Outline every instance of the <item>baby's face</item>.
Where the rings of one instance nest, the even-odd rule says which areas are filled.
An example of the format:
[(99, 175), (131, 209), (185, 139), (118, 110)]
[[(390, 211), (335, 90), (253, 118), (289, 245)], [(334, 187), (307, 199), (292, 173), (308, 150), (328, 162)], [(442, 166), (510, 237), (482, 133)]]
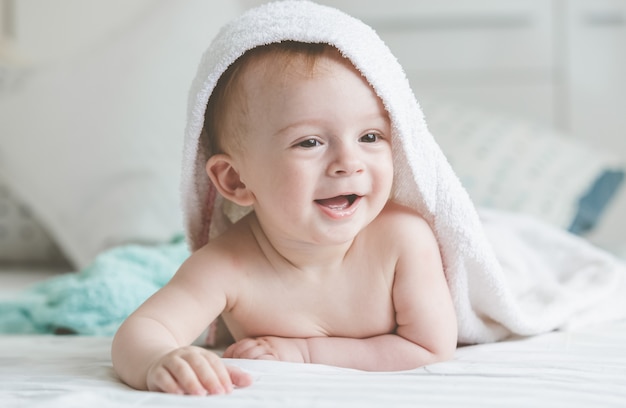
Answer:
[(321, 57), (313, 72), (308, 72), (301, 62), (295, 61), (289, 70), (272, 71), (272, 61), (267, 59), (245, 73), (243, 78), (247, 101), (247, 134), (243, 135), (242, 151), (236, 154), (242, 181), (255, 197), (254, 209), (260, 222), (266, 231), (289, 241), (328, 244), (348, 242), (378, 215), (389, 198), (393, 177), (390, 124), (388, 116), (379, 98), (356, 69), (338, 55), (334, 57)]

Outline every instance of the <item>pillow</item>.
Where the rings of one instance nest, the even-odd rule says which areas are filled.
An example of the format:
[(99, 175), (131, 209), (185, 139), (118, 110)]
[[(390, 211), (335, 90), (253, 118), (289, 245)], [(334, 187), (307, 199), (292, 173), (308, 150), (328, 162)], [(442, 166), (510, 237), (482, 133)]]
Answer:
[(217, 7), (211, 2), (196, 0), (183, 2), (160, 1), (134, 23), (94, 49), (58, 64), (37, 69), (26, 77), (16, 91), (0, 96), (0, 171), (14, 195), (31, 209), (76, 268), (84, 268), (102, 249), (128, 242), (166, 242), (182, 230), (178, 189), (188, 91), (201, 55), (219, 27), (239, 12), (236, 3), (227, 2)]
[(429, 128), (476, 205), (526, 213), (580, 235), (587, 233), (597, 225), (610, 201), (623, 184), (625, 168), (622, 160), (618, 157), (595, 148), (564, 134), (542, 125), (509, 116), (451, 104), (432, 102), (423, 106)]
[(585, 235), (586, 238), (596, 245), (609, 251), (626, 260), (626, 188), (622, 187), (611, 200), (606, 209), (591, 233)]
[(12, 194), (5, 182), (0, 178), (0, 263), (13, 263), (32, 264), (37, 263), (60, 264), (64, 262), (62, 254), (54, 242), (33, 216), (28, 208), (19, 202)]

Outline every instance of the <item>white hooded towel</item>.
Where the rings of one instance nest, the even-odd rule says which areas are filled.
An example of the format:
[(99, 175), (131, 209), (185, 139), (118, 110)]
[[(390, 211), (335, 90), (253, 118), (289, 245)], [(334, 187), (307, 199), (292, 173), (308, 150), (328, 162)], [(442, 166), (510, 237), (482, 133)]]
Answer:
[(199, 145), (207, 102), (218, 79), (233, 62), (247, 51), (261, 45), (289, 40), (313, 43), (327, 43), (337, 48), (364, 76), (382, 101), (391, 119), (393, 136), (394, 184), (392, 199), (421, 213), (433, 229), (440, 246), (447, 280), (457, 312), (460, 344), (496, 341), (513, 334), (531, 335), (575, 325), (626, 317), (626, 269), (622, 263), (578, 238), (524, 217), (485, 211), (481, 218), (427, 127), (423, 115), (400, 65), (376, 33), (365, 24), (335, 9), (306, 1), (296, 0), (274, 2), (250, 10), (223, 28), (203, 56), (189, 95), (188, 120), (185, 137), (181, 191), (188, 241), (192, 250), (196, 250), (230, 226), (234, 214), (227, 214), (223, 198), (219, 196), (205, 172), (206, 155)]

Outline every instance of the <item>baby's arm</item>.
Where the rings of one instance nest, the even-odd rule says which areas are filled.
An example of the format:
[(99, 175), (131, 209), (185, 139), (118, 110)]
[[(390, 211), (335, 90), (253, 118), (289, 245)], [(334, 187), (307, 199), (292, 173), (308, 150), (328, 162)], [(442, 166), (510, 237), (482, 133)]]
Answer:
[(223, 282), (207, 273), (204, 258), (206, 254), (194, 254), (181, 268), (169, 283), (145, 302), (122, 325), (113, 339), (112, 354), (114, 368), (122, 380), (134, 388), (146, 390), (190, 394), (219, 394), (229, 392), (233, 386), (245, 386), (251, 383), (250, 376), (235, 367), (226, 367), (217, 355), (205, 349), (189, 345), (198, 335), (226, 306), (226, 297)]
[(291, 339), (272, 337), (243, 340), (230, 347), (225, 353), (225, 357), (275, 359), (290, 361), (319, 363), (375, 371), (385, 371), (410, 369), (451, 358), (456, 347), (457, 337), (456, 316), (443, 270), (438, 245), (427, 223), (419, 217), (400, 211), (380, 233), (393, 235), (394, 242), (398, 242), (399, 250), (392, 295), (396, 314), (397, 329), (391, 334), (385, 334), (365, 339), (358, 339), (343, 337), (317, 337), (305, 339)]

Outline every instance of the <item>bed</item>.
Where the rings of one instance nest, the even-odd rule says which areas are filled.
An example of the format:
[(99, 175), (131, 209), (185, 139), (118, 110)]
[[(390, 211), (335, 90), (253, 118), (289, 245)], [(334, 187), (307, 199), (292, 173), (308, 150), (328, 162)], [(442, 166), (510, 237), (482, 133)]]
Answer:
[(0, 394), (4, 407), (59, 407), (90, 406), (94, 407), (195, 406), (289, 407), (354, 406), (423, 406), (454, 407), (516, 406), (621, 407), (626, 401), (626, 391), (623, 385), (626, 381), (626, 322), (565, 333), (553, 333), (529, 339), (514, 340), (496, 344), (460, 348), (452, 362), (401, 373), (366, 373), (321, 366), (251, 361), (232, 362), (254, 374), (255, 383), (251, 388), (235, 390), (232, 395), (221, 397), (183, 397), (134, 391), (120, 383), (113, 373), (109, 356), (110, 338), (94, 337), (55, 338), (14, 336), (1, 338)]
[[(219, 25), (240, 12), (237, 1), (216, 11), (209, 1), (189, 1), (183, 5), (161, 0), (136, 6), (125, 21), (118, 12), (125, 8), (123, 0), (104, 7), (118, 19), (112, 36), (92, 39), (96, 46), (67, 54), (55, 61), (24, 69), (20, 66), (8, 69), (12, 81), (0, 96), (0, 304), (15, 304), (37, 285), (89, 282), (96, 271), (114, 281), (121, 275), (106, 263), (96, 263), (100, 256), (127, 255), (129, 245), (140, 245), (151, 254), (166, 243), (180, 243), (181, 226), (178, 191), (178, 178), (186, 95), (199, 56)], [(113, 320), (89, 326), (0, 330), (0, 407), (8, 407), (243, 406), (247, 407), (400, 406), (468, 407), (509, 406), (626, 407), (626, 321), (611, 322), (494, 343), (459, 347), (452, 361), (403, 372), (371, 373), (325, 366), (241, 360), (230, 361), (254, 374), (255, 385), (222, 397), (187, 397), (135, 391), (120, 382), (114, 374), (109, 353), (114, 329), (124, 315), (166, 279), (176, 269), (165, 263), (164, 271), (143, 287), (137, 281), (113, 301), (101, 281), (91, 282), (103, 291), (93, 291), (88, 303), (121, 312)], [(423, 98), (419, 97), (431, 131), (477, 205), (524, 213), (576, 234), (626, 260), (626, 159), (624, 153), (588, 143), (537, 121), (465, 104), (457, 99)], [(467, 90), (467, 73), (457, 76), (459, 95)], [(49, 314), (59, 313), (58, 299), (47, 303)], [(473, 18), (469, 27), (485, 21), (497, 28), (497, 22)], [(46, 163), (45, 177), (34, 163)], [(132, 71), (118, 61), (133, 60)], [(450, 35), (464, 35), (453, 26)], [(543, 100), (531, 109), (545, 109)], [(209, 14), (216, 24), (203, 23)], [(84, 286), (74, 286), (74, 292), (83, 292)], [(87, 302), (74, 307), (79, 313)]]
[[(390, 406), (483, 407), (494, 406), (545, 407), (551, 406), (584, 407), (624, 407), (626, 400), (626, 320), (569, 331), (555, 332), (529, 338), (516, 338), (498, 343), (460, 347), (451, 361), (404, 372), (374, 373), (316, 365), (240, 360), (230, 361), (253, 374), (255, 382), (250, 388), (235, 390), (232, 395), (215, 397), (176, 396), (132, 390), (117, 379), (112, 368), (110, 356), (111, 336), (0, 335), (0, 402), (3, 407), (119, 407), (203, 406), (226, 407), (325, 407), (348, 406), (369, 407)], [(3, 270), (3, 282), (10, 281), (15, 289), (32, 282), (35, 276), (19, 271)], [(32, 270), (39, 280), (56, 275), (60, 270)], [(12, 291), (3, 290), (3, 296), (9, 295)], [(28, 276), (20, 281), (16, 276)]]

